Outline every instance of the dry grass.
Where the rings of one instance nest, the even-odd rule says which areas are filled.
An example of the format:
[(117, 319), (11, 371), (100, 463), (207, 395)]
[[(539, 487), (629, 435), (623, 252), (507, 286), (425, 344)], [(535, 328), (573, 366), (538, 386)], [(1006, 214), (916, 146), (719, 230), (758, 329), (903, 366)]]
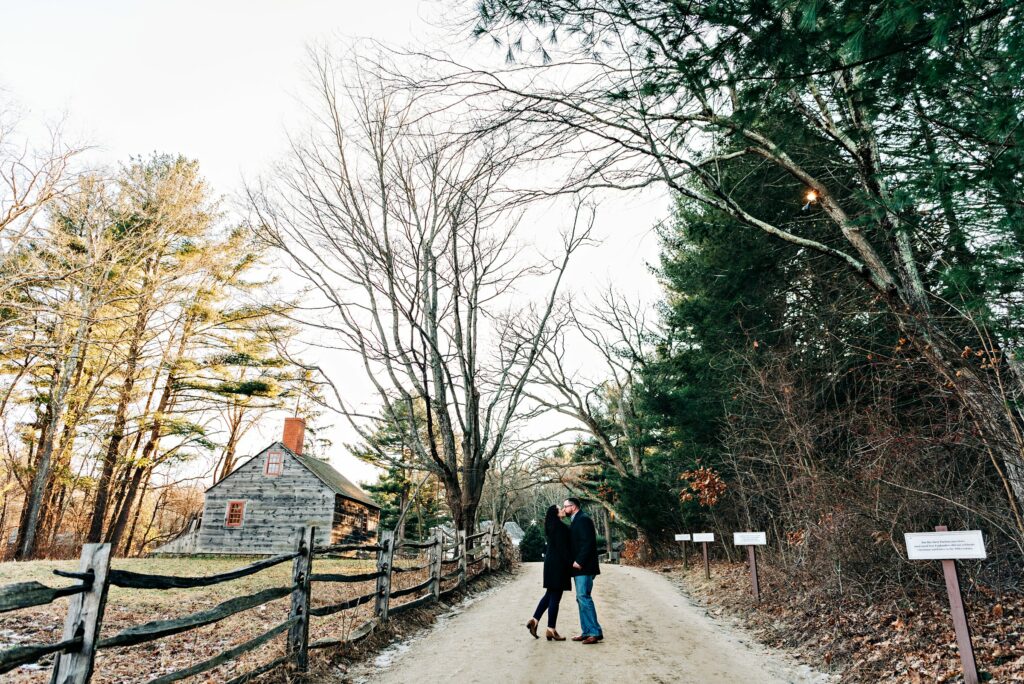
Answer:
[[(93, 680), (96, 684), (142, 682), (191, 665), (256, 636), (287, 619), (290, 602), (286, 597), (194, 631), (137, 646), (100, 651)], [(291, 579), (291, 563), (285, 563), (251, 576), (204, 588), (163, 590), (110, 589), (101, 635), (110, 636), (125, 628), (153, 620), (175, 618), (212, 607), (228, 599), (273, 587), (289, 586)], [(0, 614), (0, 647), (32, 643), (45, 643), (59, 640), (68, 603), (66, 597), (48, 605)], [(195, 576), (217, 574), (251, 562), (252, 558), (205, 557), (164, 559), (115, 559), (112, 567), (151, 574)], [(21, 563), (0, 563), (0, 585), (35, 580), (53, 587), (73, 582), (52, 575), (53, 569), (76, 570), (78, 561), (37, 561)], [(313, 618), (309, 639), (345, 636), (372, 616), (372, 602), (325, 618)], [(193, 678), (197, 681), (222, 681), (247, 671), (284, 653), (284, 636), (279, 636), (268, 644), (238, 660)], [(313, 584), (312, 605), (332, 604), (372, 592), (373, 582)], [(376, 568), (372, 560), (340, 560), (318, 559), (314, 561), (314, 571), (351, 574), (371, 572)], [(23, 683), (49, 681), (49, 663), (38, 666), (27, 666), (5, 675), (4, 681)], [(418, 584), (426, 579), (426, 571), (395, 574), (392, 585), (397, 589)], [(425, 557), (396, 560), (397, 565), (422, 565)], [(400, 598), (396, 604), (418, 598), (413, 596)]]

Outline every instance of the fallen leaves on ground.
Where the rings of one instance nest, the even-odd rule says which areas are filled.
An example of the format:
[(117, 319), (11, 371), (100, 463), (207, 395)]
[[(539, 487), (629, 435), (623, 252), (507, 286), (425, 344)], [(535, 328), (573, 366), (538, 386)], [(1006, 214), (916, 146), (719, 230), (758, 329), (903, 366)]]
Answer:
[[(799, 654), (800, 660), (821, 671), (840, 675), (841, 682), (962, 682), (962, 669), (945, 591), (936, 587), (868, 602), (847, 596), (824, 595), (810, 586), (797, 586), (772, 568), (761, 568), (762, 602), (756, 607), (750, 589), (750, 577), (746, 564), (714, 563), (711, 580), (705, 580), (702, 566), (685, 571), (677, 565), (671, 575), (696, 603), (729, 613), (751, 627), (763, 643)], [(964, 597), (981, 681), (1002, 682), (1024, 682), (1024, 593), (1002, 592), (975, 586)]]

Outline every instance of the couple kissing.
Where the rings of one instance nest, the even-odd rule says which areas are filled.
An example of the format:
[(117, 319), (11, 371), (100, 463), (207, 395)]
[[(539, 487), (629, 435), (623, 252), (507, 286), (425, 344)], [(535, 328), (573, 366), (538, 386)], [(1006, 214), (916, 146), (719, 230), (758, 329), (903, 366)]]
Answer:
[[(598, 620), (592, 594), (594, 579), (600, 572), (598, 561), (596, 531), (593, 520), (582, 511), (579, 499), (567, 498), (561, 506), (551, 505), (546, 512), (544, 527), (547, 545), (544, 556), (543, 577), (543, 586), (546, 591), (532, 617), (526, 625), (533, 638), (540, 638), (537, 632), (539, 621), (546, 610), (548, 615), (546, 637), (547, 641), (564, 641), (565, 637), (558, 634), (556, 627), (559, 605), (564, 591), (571, 590), (571, 578), (575, 580), (575, 590), (582, 632), (571, 639), (587, 645), (596, 644), (603, 640), (603, 632)], [(567, 527), (562, 518), (568, 518), (570, 523)]]

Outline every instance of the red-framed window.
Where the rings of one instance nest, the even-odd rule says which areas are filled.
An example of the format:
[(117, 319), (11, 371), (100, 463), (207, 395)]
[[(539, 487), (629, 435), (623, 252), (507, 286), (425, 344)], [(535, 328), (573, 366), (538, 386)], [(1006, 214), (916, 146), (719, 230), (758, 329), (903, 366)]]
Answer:
[(279, 476), (283, 473), (284, 453), (280, 451), (270, 451), (267, 455), (264, 473), (265, 475), (274, 477)]
[(234, 500), (227, 503), (225, 522), (225, 527), (234, 528), (239, 528), (243, 526), (245, 507), (246, 502), (243, 500)]

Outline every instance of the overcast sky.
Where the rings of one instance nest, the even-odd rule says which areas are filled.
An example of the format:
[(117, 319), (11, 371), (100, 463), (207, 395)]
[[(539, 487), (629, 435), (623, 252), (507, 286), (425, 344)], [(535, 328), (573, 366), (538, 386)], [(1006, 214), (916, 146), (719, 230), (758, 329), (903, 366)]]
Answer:
[[(179, 153), (198, 160), (215, 193), (230, 197), (239, 191), (243, 178), (255, 178), (283, 154), (286, 128), (302, 124), (307, 46), (320, 43), (342, 46), (358, 38), (373, 38), (390, 44), (452, 47), (464, 32), (439, 25), (438, 16), (450, 21), (460, 10), (456, 0), (158, 0), (0, 0), (0, 102), (12, 102), (35, 123), (65, 119), (72, 138), (95, 146), (93, 161), (108, 165), (153, 152)], [(651, 227), (667, 212), (668, 202), (663, 193), (652, 192), (638, 197), (622, 196), (603, 203), (596, 225), (603, 244), (584, 253), (569, 274), (568, 286), (581, 295), (598, 284), (612, 282), (622, 292), (648, 300), (657, 298), (657, 286), (647, 267), (657, 257), (657, 241)], [(348, 456), (340, 445), (352, 436), (338, 418), (332, 463), (353, 480), (374, 480), (373, 469)], [(243, 445), (249, 454), (280, 436), (277, 418), (268, 421)], [(349, 363), (353, 374), (360, 373), (358, 366), (345, 359), (331, 360), (344, 375)], [(492, 60), (500, 68), (504, 53), (496, 50)], [(489, 59), (481, 45), (476, 58)]]

